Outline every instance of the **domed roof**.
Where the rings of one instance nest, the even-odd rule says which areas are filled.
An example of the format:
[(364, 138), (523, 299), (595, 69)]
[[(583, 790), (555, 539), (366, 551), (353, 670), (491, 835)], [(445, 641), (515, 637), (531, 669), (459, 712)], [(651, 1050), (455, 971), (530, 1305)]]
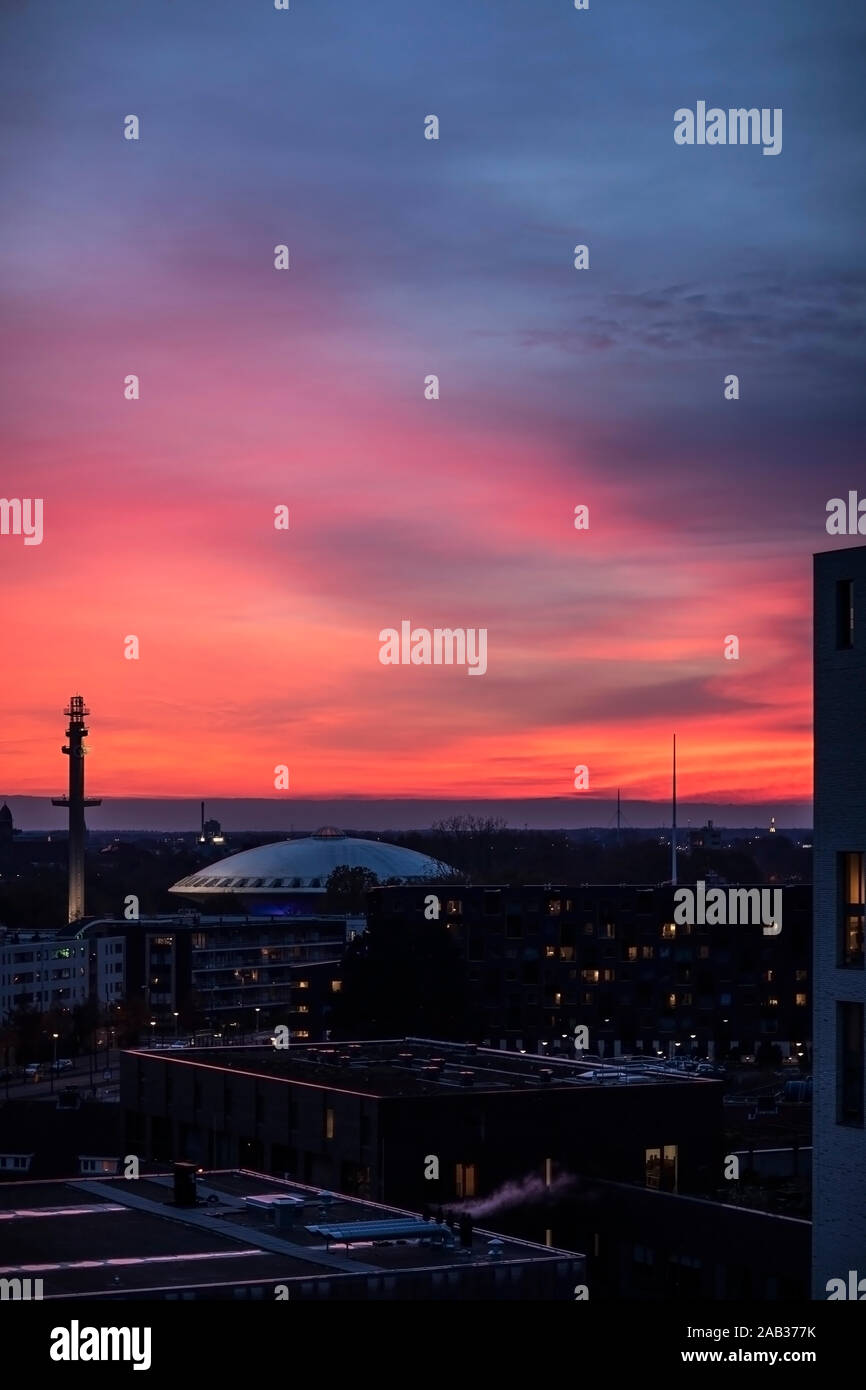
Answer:
[(233, 894), (252, 895), (301, 891), (313, 893), (325, 891), (327, 879), (335, 868), (342, 865), (365, 868), (375, 873), (381, 882), (391, 878), (410, 883), (439, 878), (453, 871), (430, 857), (390, 843), (351, 837), (331, 827), (326, 827), (307, 837), (268, 844), (230, 856), (223, 860), (206, 866), (173, 885), (169, 892), (194, 896)]

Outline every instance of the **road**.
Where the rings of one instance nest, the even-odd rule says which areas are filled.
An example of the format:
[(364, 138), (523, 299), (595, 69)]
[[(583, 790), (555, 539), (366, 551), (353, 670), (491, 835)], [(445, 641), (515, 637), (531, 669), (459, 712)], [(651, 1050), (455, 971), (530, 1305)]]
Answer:
[[(116, 1090), (119, 1080), (119, 1049), (112, 1049), (108, 1055), (102, 1050), (93, 1058), (88, 1054), (73, 1060), (74, 1068), (54, 1073), (53, 1093), (64, 1087), (72, 1086), (82, 1090), (96, 1089), (103, 1091), (109, 1088)], [(0, 1080), (0, 1099), (43, 1098), (52, 1094), (51, 1076), (46, 1072), (41, 1081), (5, 1079)], [(108, 1070), (111, 1074), (110, 1080), (106, 1080), (104, 1074)]]

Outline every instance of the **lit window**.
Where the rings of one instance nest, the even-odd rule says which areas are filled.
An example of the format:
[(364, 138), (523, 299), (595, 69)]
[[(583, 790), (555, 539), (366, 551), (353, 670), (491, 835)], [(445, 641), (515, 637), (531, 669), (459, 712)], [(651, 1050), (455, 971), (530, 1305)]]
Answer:
[(641, 955), (643, 959), (652, 959), (654, 956), (654, 946), (643, 946), (641, 949)]
[(550, 959), (555, 958), (557, 952), (557, 948), (553, 946), (549, 945), (545, 947), (545, 958)]
[(662, 930), (662, 939), (672, 939), (676, 937), (676, 925), (672, 922), (663, 923)]
[(327, 1140), (333, 1140), (335, 1132), (335, 1113), (334, 1109), (329, 1107), (325, 1109), (324, 1120), (324, 1138)]
[(799, 992), (795, 994), (795, 1005), (799, 1007), (806, 1007), (807, 1003), (807, 997), (806, 993)]
[(778, 997), (772, 996), (768, 998), (767, 1003), (768, 1007), (778, 1007), (779, 1002)]
[(597, 984), (599, 980), (599, 973), (598, 969), (586, 968), (581, 970), (581, 978), (584, 983), (593, 984)]
[(462, 1163), (455, 1164), (455, 1181), (456, 1197), (461, 1198), (470, 1198), (476, 1196), (476, 1164)]
[(839, 964), (844, 967), (864, 968), (864, 905), (866, 901), (866, 885), (864, 881), (864, 854), (857, 852), (843, 852), (838, 857), (838, 868), (840, 881), (841, 915), (839, 925)]
[(637, 946), (629, 946), (626, 951), (626, 959), (629, 961), (636, 961), (638, 958), (638, 950)]
[(296, 988), (305, 989), (309, 988), (310, 980), (298, 980), (294, 982)]
[(331, 985), (330, 985), (332, 993), (337, 993), (341, 992), (342, 988), (342, 979), (336, 979), (331, 981)]
[(446, 902), (446, 913), (449, 915), (458, 915), (462, 914), (462, 900), (456, 899), (448, 899)]
[(562, 1000), (562, 994), (558, 991), (554, 996), (553, 1002), (555, 1007), (561, 1006)]

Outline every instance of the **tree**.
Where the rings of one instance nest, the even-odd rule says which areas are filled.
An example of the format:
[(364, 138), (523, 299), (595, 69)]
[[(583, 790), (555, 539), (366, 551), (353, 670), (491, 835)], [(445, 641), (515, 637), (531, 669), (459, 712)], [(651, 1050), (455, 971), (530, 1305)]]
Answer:
[(325, 911), (331, 913), (357, 915), (365, 911), (367, 893), (369, 889), (378, 885), (379, 879), (375, 873), (361, 866), (338, 865), (327, 878), (325, 893)]

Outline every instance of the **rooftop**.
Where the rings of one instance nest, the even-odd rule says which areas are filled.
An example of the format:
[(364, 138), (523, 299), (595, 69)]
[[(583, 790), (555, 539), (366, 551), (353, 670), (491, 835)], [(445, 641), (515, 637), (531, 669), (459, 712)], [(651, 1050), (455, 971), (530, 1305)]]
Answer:
[(585, 1059), (581, 1061), (516, 1053), (466, 1044), (411, 1038), (324, 1044), (293, 1044), (282, 1050), (269, 1045), (199, 1048), (174, 1054), (137, 1048), (131, 1055), (148, 1055), (178, 1066), (212, 1067), (377, 1097), (434, 1095), (472, 1088), (474, 1093), (550, 1089), (596, 1088), (600, 1086), (669, 1085), (702, 1085), (719, 1083), (685, 1074), (674, 1074), (649, 1061)]
[[(567, 1263), (578, 1271), (583, 1257), (473, 1228), (469, 1253), (430, 1237), (430, 1225), (419, 1225), (419, 1235), (338, 1245), (310, 1227), (417, 1218), (417, 1214), (246, 1171), (222, 1170), (198, 1176), (196, 1207), (175, 1207), (172, 1175), (111, 1178), (0, 1184), (0, 1278), (42, 1278), (44, 1299), (165, 1296), (166, 1291), (193, 1288), (207, 1296), (207, 1287), (256, 1285), (348, 1276), (455, 1270), (490, 1264), (518, 1266), (540, 1262)], [(294, 1209), (291, 1227), (278, 1226), (274, 1211), (275, 1199)]]

